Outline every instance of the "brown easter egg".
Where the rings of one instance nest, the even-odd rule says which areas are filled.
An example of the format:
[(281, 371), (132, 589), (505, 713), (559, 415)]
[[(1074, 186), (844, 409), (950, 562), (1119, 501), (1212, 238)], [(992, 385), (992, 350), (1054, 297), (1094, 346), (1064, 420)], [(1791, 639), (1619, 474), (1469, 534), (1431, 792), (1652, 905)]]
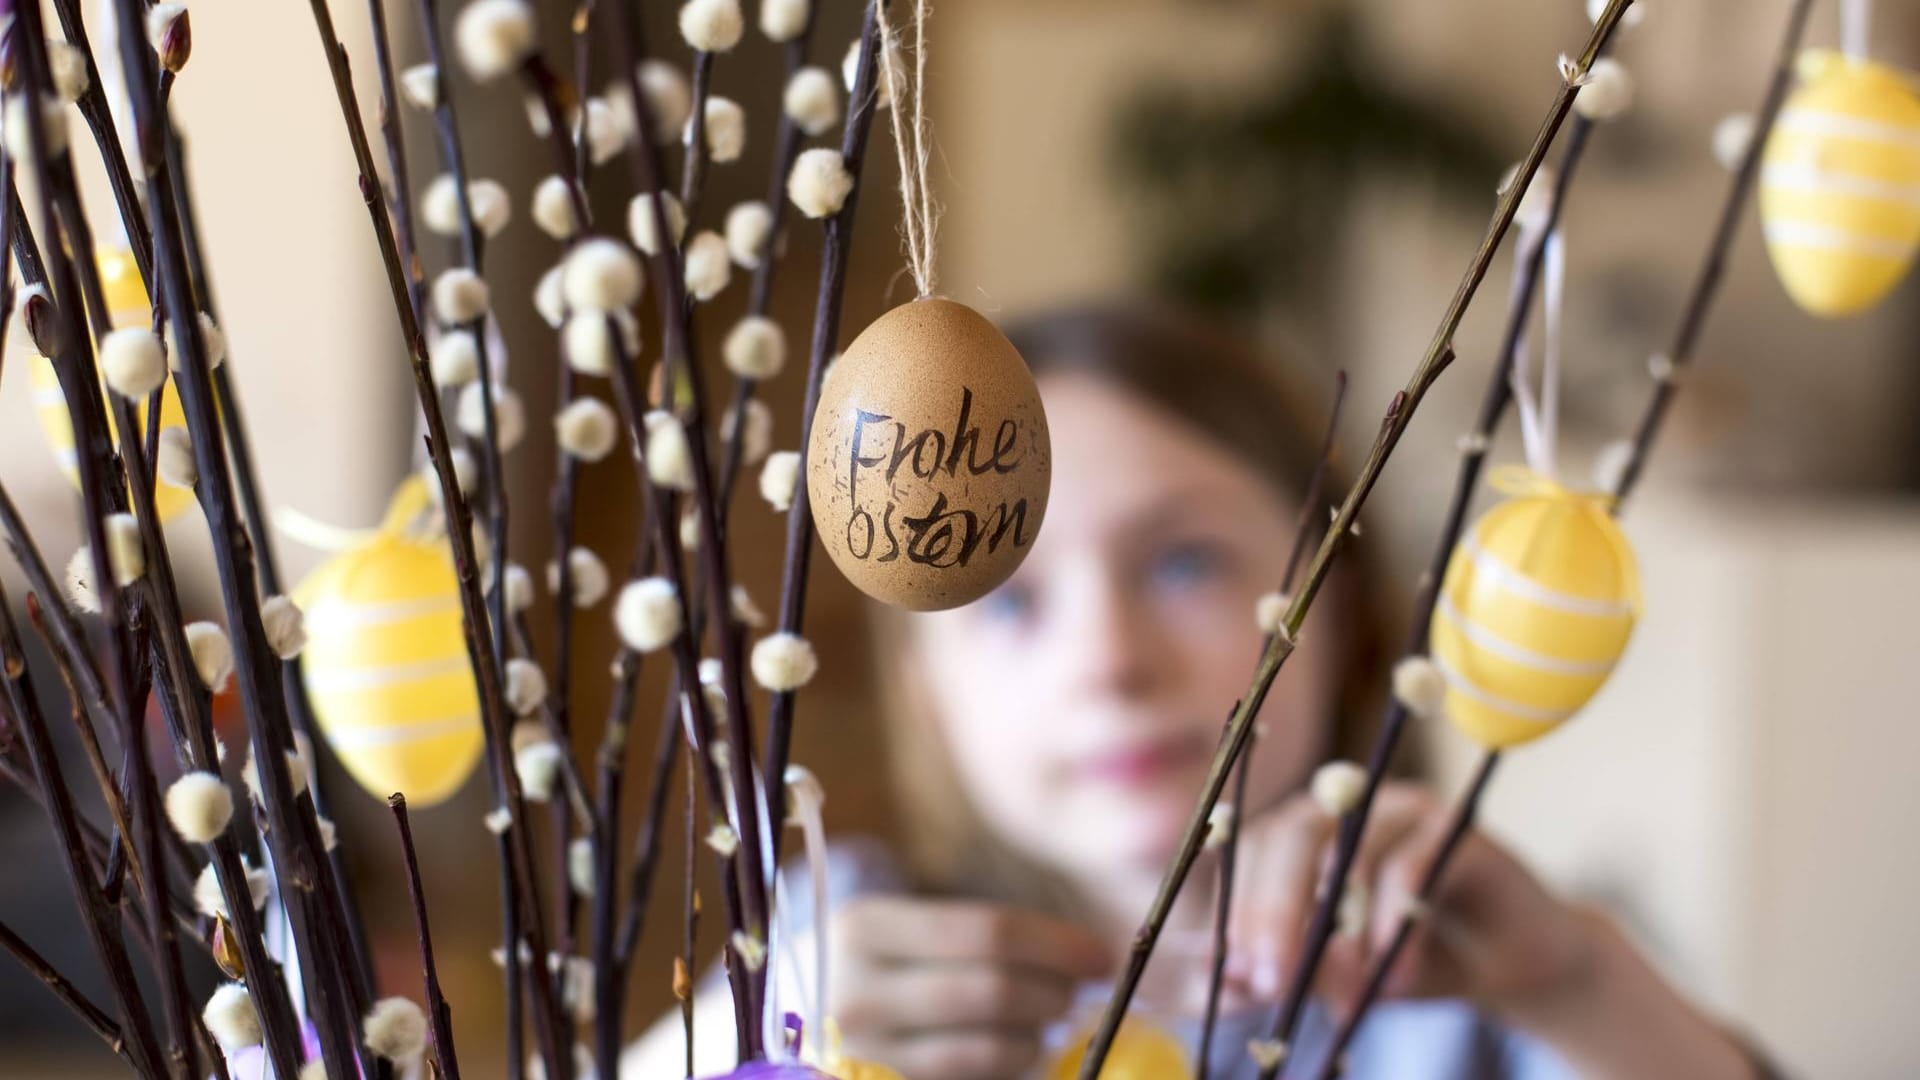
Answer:
[(964, 304), (930, 297), (897, 307), (867, 327), (828, 371), (812, 424), (807, 460), (808, 497), (819, 540), (844, 575), (860, 590), (883, 602), (913, 610), (942, 610), (977, 600), (1009, 577), (1028, 553), (1044, 519), (1051, 475), (1050, 436), (1035, 382), (1020, 354), (993, 324)]

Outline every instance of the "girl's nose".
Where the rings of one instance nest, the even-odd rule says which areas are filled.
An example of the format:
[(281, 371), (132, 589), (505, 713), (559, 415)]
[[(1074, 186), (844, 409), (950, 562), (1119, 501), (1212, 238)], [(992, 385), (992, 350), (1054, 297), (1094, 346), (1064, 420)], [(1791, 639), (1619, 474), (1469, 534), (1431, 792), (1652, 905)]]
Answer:
[(1158, 676), (1163, 651), (1157, 647), (1159, 634), (1145, 606), (1127, 589), (1121, 576), (1105, 568), (1091, 568), (1077, 579), (1060, 609), (1061, 616), (1055, 627), (1058, 661), (1075, 691), (1138, 697), (1150, 692)]

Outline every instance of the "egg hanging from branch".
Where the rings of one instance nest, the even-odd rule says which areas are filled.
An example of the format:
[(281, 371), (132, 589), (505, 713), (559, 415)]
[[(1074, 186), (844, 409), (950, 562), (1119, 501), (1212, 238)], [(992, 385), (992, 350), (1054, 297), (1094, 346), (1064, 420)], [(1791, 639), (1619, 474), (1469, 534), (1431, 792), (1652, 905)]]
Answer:
[(378, 799), (402, 791), (413, 805), (427, 806), (449, 798), (470, 775), (484, 750), (479, 701), (465, 641), (458, 585), (447, 539), (440, 531), (420, 531), (416, 522), (431, 503), (425, 483), (416, 476), (401, 486), (377, 532), (313, 570), (294, 595), (304, 613), (308, 642), (301, 656), (307, 687), (322, 735), (355, 781)]
[(920, 299), (894, 309), (871, 324), (830, 368), (812, 421), (806, 479), (813, 520), (822, 544), (844, 575), (866, 594), (892, 605), (922, 612), (952, 608), (979, 598), (1007, 579), (1026, 556), (1042, 524), (1049, 492), (1051, 456), (1047, 423), (1034, 379), (1017, 351), (992, 323), (965, 305), (938, 297)]
[[(52, 361), (37, 357), (28, 363), (34, 403), (44, 436), (59, 461), (60, 468), (74, 486), (79, 487), (78, 459), (71, 419)], [(125, 249), (103, 248), (96, 251), (96, 262), (111, 323), (116, 329), (150, 325), (151, 312), (134, 256)], [(155, 488), (155, 508), (162, 522), (170, 521), (193, 503), (192, 491), (161, 483)], [(170, 378), (161, 389), (160, 427), (185, 429), (187, 420), (175, 386)], [(136, 413), (144, 432), (149, 421), (147, 400), (136, 403)], [(108, 425), (117, 444), (119, 429), (109, 409)], [(107, 391), (102, 384), (103, 401)]]
[(1477, 521), (1452, 554), (1430, 625), (1430, 652), (1446, 681), (1445, 711), (1454, 724), (1483, 746), (1504, 749), (1547, 734), (1582, 708), (1607, 680), (1627, 644), (1641, 608), (1637, 563), (1629, 543), (1611, 515), (1608, 496), (1571, 492), (1525, 469), (1497, 470), (1494, 485), (1511, 495)]
[(1920, 248), (1920, 103), (1904, 74), (1885, 66), (1815, 49), (1803, 55), (1799, 68), (1805, 81), (1785, 103), (1764, 151), (1759, 204), (1771, 260), (1788, 294), (1807, 312), (1829, 318), (1857, 314), (1876, 304), (1905, 276)]

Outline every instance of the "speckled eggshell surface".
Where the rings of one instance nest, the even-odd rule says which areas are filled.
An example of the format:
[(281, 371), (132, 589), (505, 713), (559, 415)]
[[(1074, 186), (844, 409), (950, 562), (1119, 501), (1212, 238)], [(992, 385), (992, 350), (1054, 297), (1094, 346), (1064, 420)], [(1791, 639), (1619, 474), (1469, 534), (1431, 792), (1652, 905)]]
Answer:
[(1017, 351), (993, 324), (964, 304), (928, 297), (894, 309), (867, 327), (828, 371), (813, 421), (807, 460), (808, 497), (819, 540), (843, 574), (866, 594), (894, 606), (923, 611), (950, 609), (983, 596), (1009, 577), (1028, 553), (1043, 521), (1052, 476), (1048, 428), (1034, 379)]

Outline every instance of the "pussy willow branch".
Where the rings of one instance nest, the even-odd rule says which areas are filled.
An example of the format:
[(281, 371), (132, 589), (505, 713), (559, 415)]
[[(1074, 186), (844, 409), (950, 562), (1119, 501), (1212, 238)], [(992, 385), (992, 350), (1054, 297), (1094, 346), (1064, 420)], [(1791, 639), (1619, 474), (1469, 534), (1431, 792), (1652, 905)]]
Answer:
[(1416, 906), (1410, 907), (1398, 922), (1393, 937), (1370, 971), (1361, 995), (1348, 1019), (1339, 1030), (1317, 1073), (1319, 1080), (1333, 1080), (1344, 1071), (1346, 1052), (1367, 1011), (1378, 998), (1395, 961), (1407, 943), (1433, 898), (1445, 869), (1471, 829), (1478, 807), (1501, 757), (1500, 750), (1489, 750), (1484, 754), (1466, 791), (1460, 800), (1432, 860), (1424, 871), (1418, 887)]
[[(752, 274), (747, 312), (748, 316), (765, 316), (770, 308), (776, 272), (781, 261), (781, 238), (787, 215), (786, 185), (805, 138), (804, 133), (783, 107), (778, 120), (766, 200), (770, 215), (766, 241)], [(733, 489), (741, 464), (747, 410), (757, 385), (757, 380), (738, 376), (724, 426), (720, 494), (723, 528), (730, 513)], [(817, 16), (817, 7), (809, 4), (800, 32), (785, 44), (784, 86), (790, 84), (794, 76), (806, 65)]]
[(0, 945), (77, 1016), (122, 1059), (134, 1065), (118, 1026), (101, 1008), (86, 997), (70, 980), (3, 922), (0, 922)]
[(57, 836), (66, 874), (95, 957), (107, 980), (125, 1042), (123, 1053), (136, 1072), (145, 1077), (162, 1077), (161, 1056), (149, 1019), (141, 1008), (143, 998), (114, 915), (105, 903), (94, 880), (78, 818), (46, 728), (4, 590), (0, 586), (0, 678), (17, 733), (26, 746), (49, 820)]
[[(512, 817), (498, 841), (502, 870), (503, 907), (512, 910), (524, 904), (531, 916), (522, 935), (532, 956), (545, 957), (547, 944), (540, 923), (530, 838), (525, 822), (525, 802), (511, 761), (509, 724), (505, 709), (501, 667), (496, 661), (485, 599), (481, 592), (472, 529), (472, 511), (454, 468), (448, 430), (431, 374), (424, 339), (409, 296), (407, 280), (380, 187), (346, 59), (325, 0), (310, 0), (310, 7), (358, 171), (358, 180), (388, 281), (427, 430), (427, 449), (441, 488), (441, 500), (448, 517), (448, 538), (456, 570), (467, 648), (478, 686), (491, 784), (496, 803)], [(543, 1018), (561, 1015), (547, 979), (532, 979), (537, 1010)], [(557, 1074), (560, 1049), (551, 1023), (536, 1024), (543, 1057)], [(511, 941), (505, 951), (508, 965), (516, 963), (519, 943)], [(509, 1068), (517, 1071), (520, 1062), (510, 1061)]]
[[(156, 59), (144, 36), (145, 7), (136, 0), (120, 0), (116, 3), (123, 68), (145, 166), (147, 202), (152, 219), (156, 280), (174, 330), (179, 361), (176, 381), (185, 410), (199, 478), (196, 491), (209, 528), (242, 701), (246, 708), (268, 821), (272, 866), (284, 897), (293, 896), (285, 906), (306, 970), (324, 972), (339, 959), (327, 955), (305, 901), (316, 886), (315, 862), (320, 853), (306, 843), (292, 791), (289, 759), (290, 738), (277, 658), (266, 645), (248, 537), (234, 509), (232, 482), (220, 433), (210, 367), (181, 247), (181, 232), (170, 177), (163, 165), (170, 126), (158, 102)], [(327, 1069), (343, 1075), (356, 1066), (358, 1016), (345, 1015), (324, 977), (312, 997)]]
[[(858, 67), (849, 100), (841, 147), (845, 167), (857, 181), (839, 211), (825, 220), (820, 272), (801, 415), (800, 451), (805, 454), (827, 367), (838, 348), (854, 220), (861, 193), (863, 166), (877, 100), (877, 79), (880, 38), (880, 5), (889, 0), (869, 0), (861, 31)], [(778, 631), (799, 634), (803, 624), (814, 535), (807, 485), (803, 476), (796, 484), (787, 522)], [(785, 805), (785, 773), (790, 758), (795, 706), (794, 691), (773, 692), (769, 699), (764, 773), (770, 807), (783, 818)], [(782, 838), (777, 819), (773, 841), (776, 867)]]
[(427, 1013), (433, 1037), (433, 1049), (441, 1076), (448, 1080), (460, 1080), (450, 1008), (441, 989), (434, 954), (426, 902), (404, 794), (394, 793), (388, 800), (401, 844), (421, 956), (425, 992), (428, 1004)]
[[(1563, 80), (1527, 153), (1519, 165), (1428, 346), (1405, 388), (1395, 395), (1382, 422), (1381, 431), (1311, 563), (1282, 621), (1286, 632), (1277, 634), (1256, 668), (1252, 682), (1209, 769), (1203, 789), (1172, 862), (1136, 938), (1112, 998), (1083, 1059), (1080, 1076), (1088, 1080), (1098, 1076), (1160, 933), (1205, 839), (1210, 813), (1225, 785), (1228, 773), (1244, 749), (1271, 683), (1291, 653), (1302, 623), (1386, 462), (1426, 392), (1453, 359), (1452, 340), (1518, 209), (1519, 199), (1541, 165), (1578, 92), (1578, 80)], [(1632, 0), (1609, 0), (1577, 62), (1577, 72), (1586, 72)]]
[[(1219, 858), (1216, 908), (1212, 936), (1213, 957), (1209, 973), (1196, 1075), (1202, 1078), (1208, 1077), (1227, 957), (1228, 936), (1242, 827), (1251, 809), (1247, 806), (1247, 791), (1252, 753), (1251, 749), (1236, 769), (1228, 829)], [(1298, 568), (1321, 517), (1320, 507), (1336, 444), (1339, 420), (1349, 383), (1346, 371), (1338, 371), (1322, 444), (1303, 492), (1295, 532), (1278, 587), (1282, 596), (1293, 588)]]
[[(1511, 380), (1540, 279), (1546, 246), (1543, 240), (1519, 252), (1513, 297), (1474, 428), (1464, 440), (1447, 511), (1419, 585), (1404, 656), (1425, 656), (1427, 634), (1448, 561), (1463, 532), (1491, 442), (1512, 400)], [(1360, 800), (1340, 821), (1331, 865), (1316, 901), (1298, 961), (1290, 975), (1270, 1037), (1290, 1043), (1326, 949), (1338, 924), (1338, 910), (1376, 794), (1391, 766), (1411, 716), (1406, 704), (1390, 696), (1368, 762), (1367, 777)], [(1593, 130), (1593, 121), (1577, 116), (1571, 126), (1540, 232), (1543, 238), (1556, 230)]]
[[(1755, 184), (1763, 153), (1793, 79), (1794, 66), (1813, 6), (1812, 0), (1794, 0), (1752, 136), (1736, 168), (1714, 232), (1680, 318), (1672, 357), (1677, 368), (1691, 362), (1693, 350), (1718, 291), (1728, 257)], [(1416, 898), (1422, 906), (1430, 904), (1460, 840), (1472, 827), (1482, 795), (1501, 759), (1498, 750), (1484, 753), (1472, 783), (1456, 804), (1448, 824), (1447, 839), (1424, 874)], [(1327, 1079), (1338, 1074), (1339, 1059), (1382, 990), (1390, 970), (1409, 940), (1421, 907), (1415, 907), (1403, 915), (1386, 949), (1376, 958), (1361, 995), (1338, 1034), (1320, 1076)], [(1661, 380), (1638, 425), (1633, 454), (1615, 486), (1613, 512), (1617, 515), (1636, 481), (1676, 390), (1675, 379)]]
[[(483, 421), (482, 437), (475, 439), (486, 483), (483, 503), (488, 512), (491, 579), (486, 591), (493, 665), (503, 672), (509, 652), (506, 571), (509, 564), (506, 490), (495, 403), (496, 387), (487, 345), (486, 312), (462, 328), (473, 337), (478, 355), (478, 383)], [(447, 60), (435, 0), (418, 0), (416, 8), (429, 63), (433, 66), (436, 85), (434, 119), (441, 160), (455, 190), (462, 262), (477, 275), (483, 273), (483, 242), (475, 221)], [(532, 973), (523, 972), (517, 944), (521, 914), (538, 919), (537, 905), (522, 911), (519, 904), (502, 904), (508, 1058), (517, 1063), (520, 1057), (522, 983), (545, 983), (545, 949), (534, 952)], [(566, 1078), (570, 1061), (556, 995), (549, 990), (536, 1008), (538, 1040), (548, 1072)], [(539, 894), (529, 853), (529, 871), (523, 886), (531, 896)], [(519, 821), (520, 828), (530, 831), (531, 823)]]
[[(393, 56), (384, 0), (368, 0), (368, 16), (380, 92), (379, 105), (379, 123), (392, 182), (389, 203), (397, 244), (409, 270), (410, 294), (416, 312), (423, 312), (426, 306), (424, 270), (419, 257), (412, 210), (411, 183), (395, 86)], [(465, 202), (464, 186), (460, 191), (461, 202)]]
[[(691, 108), (682, 173), (680, 198), (689, 226), (696, 220), (710, 157), (706, 142), (707, 104), (711, 96), (712, 77), (716, 59), (714, 53), (696, 51), (692, 68), (691, 87)], [(638, 99), (637, 107), (646, 107), (646, 98)]]

